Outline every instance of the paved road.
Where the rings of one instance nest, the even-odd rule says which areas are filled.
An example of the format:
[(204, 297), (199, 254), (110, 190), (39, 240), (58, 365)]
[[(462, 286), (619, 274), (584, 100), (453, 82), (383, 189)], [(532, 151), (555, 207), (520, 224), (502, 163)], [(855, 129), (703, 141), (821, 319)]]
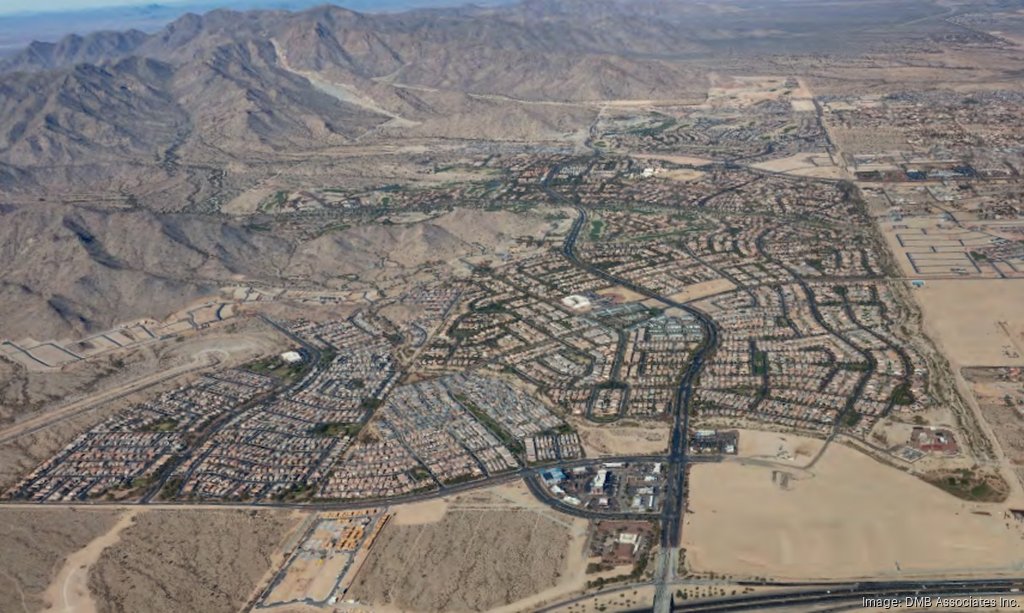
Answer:
[[(675, 576), (678, 560), (678, 549), (681, 543), (682, 517), (685, 510), (685, 491), (689, 420), (693, 385), (700, 373), (708, 355), (718, 347), (718, 333), (716, 325), (708, 315), (689, 305), (676, 301), (619, 277), (579, 259), (574, 248), (581, 231), (586, 225), (588, 216), (584, 208), (577, 206), (578, 215), (565, 239), (562, 250), (564, 257), (578, 267), (613, 284), (620, 285), (639, 294), (658, 301), (667, 306), (680, 309), (688, 313), (700, 323), (704, 339), (693, 356), (689, 366), (681, 378), (673, 404), (673, 425), (670, 449), (666, 467), (667, 481), (661, 517), (661, 536), (658, 566), (658, 587), (655, 600), (655, 611), (668, 611), (671, 605), (671, 598), (666, 587)], [(562, 198), (557, 193), (548, 191), (557, 198)]]
[[(909, 608), (924, 609), (929, 607), (925, 598), (932, 598), (932, 604), (937, 597), (956, 597), (1010, 595), (1017, 596), (1024, 587), (1024, 579), (984, 579), (978, 580), (871, 582), (861, 582), (843, 585), (824, 586), (807, 589), (788, 590), (781, 592), (761, 593), (690, 602), (678, 602), (672, 611), (705, 611), (710, 612), (739, 611), (756, 611), (775, 608), (791, 609), (817, 607), (829, 604), (844, 608), (861, 608), (865, 598), (887, 598), (899, 603), (899, 608)], [(973, 610), (986, 607), (961, 606), (956, 609)], [(907, 598), (916, 599), (916, 606), (909, 605)]]
[(0, 444), (8, 443), (16, 439), (39, 431), (65, 420), (106, 406), (115, 401), (191, 372), (214, 366), (219, 362), (216, 358), (210, 358), (213, 352), (204, 351), (195, 355), (190, 363), (147, 375), (111, 389), (67, 404), (56, 409), (52, 409), (0, 431)]
[[(664, 461), (664, 456), (616, 456), (552, 462), (541, 466), (534, 466), (502, 473), (473, 481), (443, 486), (429, 491), (365, 500), (341, 500), (313, 502), (298, 502), (262, 501), (257, 502), (177, 501), (173, 500), (152, 502), (152, 497), (134, 502), (130, 501), (89, 500), (60, 502), (45, 502), (8, 500), (0, 501), (0, 508), (10, 508), (32, 506), (43, 504), (48, 507), (58, 508), (89, 507), (120, 508), (131, 508), (146, 504), (146, 508), (205, 509), (292, 509), (314, 511), (354, 510), (413, 503), (449, 496), (468, 491), (508, 483), (535, 476), (548, 467), (555, 466), (567, 469), (583, 466), (594, 466), (609, 462), (649, 462)], [(541, 500), (549, 502), (550, 496), (545, 495)], [(602, 517), (595, 514), (594, 518)]]
[[(903, 609), (909, 609), (906, 598), (932, 598), (932, 607), (936, 598), (989, 597), (1018, 597), (1024, 594), (1024, 579), (1007, 578), (968, 580), (873, 581), (850, 582), (776, 582), (772, 583), (736, 582), (742, 586), (778, 588), (770, 592), (760, 592), (743, 595), (689, 601), (683, 600), (673, 603), (670, 611), (695, 612), (758, 611), (776, 609), (791, 611), (853, 610), (862, 608), (865, 598), (881, 598), (896, 599)], [(601, 595), (624, 593), (640, 587), (650, 586), (654, 583), (649, 581), (614, 586), (600, 591), (576, 596), (547, 606), (541, 611), (550, 613)], [(627, 613), (651, 613), (655, 608), (640, 606)], [(694, 583), (689, 581), (676, 581), (669, 589), (683, 588)], [(916, 610), (929, 608), (925, 601), (917, 600)], [(979, 607), (960, 607), (960, 610), (974, 610)]]

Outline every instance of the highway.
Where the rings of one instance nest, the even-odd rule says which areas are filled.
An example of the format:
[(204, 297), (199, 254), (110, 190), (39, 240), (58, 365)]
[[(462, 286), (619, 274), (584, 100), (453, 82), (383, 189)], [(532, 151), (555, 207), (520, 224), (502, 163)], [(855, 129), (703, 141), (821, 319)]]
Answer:
[[(658, 613), (673, 611), (742, 611), (852, 603), (866, 597), (903, 598), (907, 597), (997, 594), (1014, 594), (1024, 586), (1024, 580), (932, 581), (867, 582), (779, 586), (777, 591), (677, 603), (672, 601), (672, 588), (690, 584), (676, 579), (686, 504), (687, 468), (693, 462), (713, 461), (717, 458), (687, 456), (692, 397), (695, 384), (709, 358), (719, 347), (719, 331), (712, 318), (702, 311), (614, 275), (579, 258), (575, 246), (588, 221), (588, 210), (549, 189), (545, 182), (544, 189), (554, 199), (573, 206), (578, 213), (561, 247), (562, 255), (575, 266), (589, 274), (690, 315), (702, 329), (702, 338), (680, 378), (671, 404), (672, 432), (668, 455), (608, 457), (552, 462), (544, 466), (522, 467), (469, 482), (439, 486), (431, 490), (387, 498), (354, 501), (221, 503), (211, 502), (154, 502), (176, 467), (190, 459), (191, 451), (168, 468), (138, 502), (87, 501), (50, 506), (102, 506), (125, 508), (147, 503), (155, 508), (273, 508), (329, 511), (370, 508), (423, 501), (522, 479), (535, 497), (562, 513), (588, 519), (655, 520), (661, 524), (659, 550), (653, 581), (629, 586), (655, 585), (653, 610)], [(551, 465), (566, 468), (592, 466), (615, 461), (640, 462), (663, 462), (667, 479), (660, 513), (598, 512), (569, 505), (552, 496), (540, 479), (540, 472)], [(856, 349), (869, 364), (822, 448), (807, 467), (813, 466), (840, 430), (842, 420), (853, 408), (876, 365), (870, 354), (830, 327), (816, 307), (813, 290), (803, 278), (787, 268), (808, 299), (812, 315), (818, 324)], [(213, 422), (192, 449), (198, 448), (239, 414), (274, 396), (303, 389), (313, 379), (306, 375), (288, 387), (274, 391), (239, 408), (238, 412)], [(263, 320), (304, 348), (314, 369), (322, 367), (320, 350), (264, 316)], [(785, 267), (767, 253), (764, 243), (766, 236), (763, 232), (754, 242), (762, 258)], [(702, 207), (709, 199), (742, 186), (734, 186), (701, 199), (695, 204)], [(591, 593), (553, 605), (551, 609), (595, 595)], [(35, 503), (3, 502), (0, 507), (22, 506)], [(733, 283), (756, 299), (743, 284), (733, 278)], [(621, 365), (621, 352), (616, 355), (615, 372)], [(847, 315), (853, 319), (848, 302), (844, 301)], [(89, 410), (72, 406), (69, 411)], [(0, 441), (8, 433), (0, 431)]]
[[(703, 333), (703, 339), (681, 379), (673, 403), (673, 425), (670, 448), (666, 470), (667, 480), (661, 519), (660, 551), (655, 609), (659, 613), (669, 610), (671, 601), (667, 586), (675, 576), (678, 560), (678, 549), (681, 543), (682, 517), (685, 511), (685, 494), (687, 467), (687, 434), (689, 427), (690, 405), (694, 383), (699, 375), (709, 354), (718, 347), (718, 331), (713, 321), (707, 314), (686, 304), (675, 301), (629, 281), (615, 276), (582, 260), (576, 255), (575, 244), (588, 219), (586, 209), (576, 206), (578, 215), (564, 241), (562, 250), (564, 257), (578, 267), (598, 277), (660, 302), (666, 306), (680, 309), (691, 315), (700, 323)], [(547, 191), (557, 199), (563, 198), (552, 190)]]
[[(759, 593), (689, 602), (676, 603), (672, 610), (705, 612), (750, 611), (778, 608), (809, 608), (832, 604), (840, 608), (861, 608), (866, 598), (885, 599), (899, 603), (899, 608), (929, 609), (924, 599), (930, 597), (933, 603), (937, 597), (988, 597), (1016, 595), (1024, 588), (1024, 579), (982, 579), (978, 580), (862, 582), (794, 589), (768, 593)], [(970, 609), (985, 608), (967, 606), (958, 609)]]
[[(362, 500), (324, 500), (316, 502), (288, 502), (267, 500), (248, 502), (231, 501), (221, 502), (209, 500), (195, 501), (162, 500), (156, 501), (151, 497), (137, 501), (117, 501), (101, 499), (43, 503), (20, 500), (0, 500), (0, 508), (10, 508), (43, 505), (54, 508), (90, 507), (127, 508), (145, 505), (149, 508), (228, 509), (289, 509), (313, 511), (355, 510), (414, 503), (453, 495), (482, 488), (490, 487), (534, 477), (547, 468), (557, 466), (567, 470), (581, 466), (594, 466), (609, 462), (650, 462), (665, 461), (664, 455), (649, 456), (616, 456), (553, 462), (544, 465), (508, 471), (476, 480), (442, 486), (427, 491)], [(539, 496), (543, 502), (554, 505), (555, 501), (545, 490)], [(592, 513), (584, 516), (595, 519), (610, 518), (604, 514)]]
[[(922, 610), (935, 606), (938, 598), (977, 598), (1020, 597), (1024, 591), (1024, 579), (998, 578), (994, 579), (950, 580), (884, 581), (789, 583), (776, 582), (762, 583), (737, 581), (735, 585), (772, 589), (743, 595), (674, 602), (669, 610), (675, 612), (726, 612), (783, 609), (789, 611), (833, 611), (863, 609), (864, 599), (885, 599), (901, 604), (896, 608)], [(640, 587), (651, 586), (651, 581), (619, 585), (546, 605), (540, 612), (553, 612), (592, 599), (596, 596), (627, 592)], [(691, 581), (677, 581), (668, 585), (669, 589), (684, 588), (696, 582)], [(649, 607), (636, 607), (627, 613), (650, 613), (656, 609)], [(958, 607), (973, 610), (980, 607)], [(929, 606), (926, 598), (932, 598)]]

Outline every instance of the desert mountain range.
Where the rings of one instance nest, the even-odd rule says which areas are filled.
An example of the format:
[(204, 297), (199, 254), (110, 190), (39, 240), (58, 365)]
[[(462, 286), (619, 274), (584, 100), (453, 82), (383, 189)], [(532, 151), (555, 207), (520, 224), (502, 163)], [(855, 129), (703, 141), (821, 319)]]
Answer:
[[(35, 43), (0, 62), (0, 251), (5, 266), (0, 281), (0, 336), (50, 338), (97, 329), (138, 316), (159, 316), (229, 280), (325, 282), (340, 273), (358, 277), (381, 259), (367, 244), (397, 245), (393, 232), (353, 228), (308, 242), (260, 229), (222, 207), (243, 193), (256, 193), (284, 175), (298, 190), (310, 185), (383, 185), (416, 173), (445, 155), (458, 156), (463, 149), (486, 153), (498, 148), (579, 150), (589, 130), (609, 105), (655, 100), (667, 105), (703, 102), (713, 70), (750, 74), (787, 74), (807, 67), (841, 82), (840, 70), (858, 70), (892, 51), (939, 55), (957, 27), (944, 18), (958, 8), (925, 0), (834, 0), (824, 22), (820, 5), (802, 1), (528, 0), (503, 7), (418, 10), (394, 14), (362, 14), (329, 5), (301, 12), (265, 11), (188, 14), (152, 34), (135, 31), (73, 35), (55, 43)], [(415, 242), (409, 253), (464, 254), (473, 237), (455, 237), (443, 227), (422, 227), (400, 239)]]

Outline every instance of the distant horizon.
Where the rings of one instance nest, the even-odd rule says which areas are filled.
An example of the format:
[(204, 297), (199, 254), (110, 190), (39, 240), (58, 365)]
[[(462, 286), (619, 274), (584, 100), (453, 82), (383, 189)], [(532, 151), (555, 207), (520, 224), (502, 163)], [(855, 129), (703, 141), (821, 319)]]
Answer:
[(392, 12), (421, 8), (461, 6), (470, 4), (489, 5), (508, 3), (515, 0), (163, 0), (57, 0), (58, 6), (47, 3), (45, 9), (24, 10), (30, 5), (29, 0), (12, 0), (15, 4), (5, 3), (0, 10), (0, 57), (16, 53), (34, 41), (55, 42), (71, 34), (83, 35), (99, 31), (123, 31), (135, 29), (153, 33), (188, 12), (201, 14), (221, 8), (235, 10), (266, 10), (271, 9), (299, 11), (326, 4), (336, 5), (360, 12)]
[(155, 2), (142, 0), (59, 0), (54, 3), (48, 3), (44, 8), (40, 8), (39, 3), (28, 0), (9, 0), (0, 10), (0, 15), (4, 16), (27, 17), (54, 13), (87, 11), (133, 7), (144, 7), (148, 5), (172, 6), (189, 4), (188, 0), (164, 0)]
[[(435, 6), (441, 7), (473, 3), (468, 0), (464, 1), (428, 0), (243, 0), (62, 0), (46, 4), (42, 9), (38, 0), (9, 0), (0, 7), (0, 17), (11, 18), (42, 18), (63, 13), (71, 13), (111, 11), (130, 9), (174, 10), (178, 9), (187, 10), (191, 7), (201, 7), (205, 10), (211, 10), (219, 7), (241, 8), (250, 7), (254, 9), (279, 7), (300, 9), (325, 4), (332, 4), (367, 11), (381, 10), (388, 11)], [(481, 4), (489, 4), (494, 2), (481, 2)]]

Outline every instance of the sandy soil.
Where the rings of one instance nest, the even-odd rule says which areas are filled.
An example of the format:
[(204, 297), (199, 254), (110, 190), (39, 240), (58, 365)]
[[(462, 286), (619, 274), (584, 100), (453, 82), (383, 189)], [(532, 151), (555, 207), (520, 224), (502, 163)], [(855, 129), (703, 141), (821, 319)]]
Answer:
[(1024, 299), (1024, 279), (1018, 280), (929, 280), (925, 287), (917, 289), (912, 293), (922, 308), (926, 332), (932, 337), (955, 366), (1024, 366)]
[(991, 428), (1002, 452), (1008, 469), (1013, 475), (1018, 484), (1024, 484), (1024, 404), (1024, 387), (1019, 378), (1011, 377), (1001, 378), (997, 376), (1002, 369), (965, 369), (962, 373), (984, 420)]
[(786, 78), (777, 76), (745, 76), (723, 75), (716, 73), (710, 73), (709, 78), (712, 84), (708, 91), (708, 97), (706, 105), (714, 107), (719, 106), (735, 106), (740, 107), (749, 106), (765, 100), (772, 100), (780, 98), (785, 88)]
[(654, 589), (651, 585), (634, 588), (629, 588), (600, 595), (592, 596), (572, 604), (554, 609), (554, 611), (570, 613), (604, 612), (626, 610), (648, 606), (654, 601)]
[(610, 297), (618, 303), (627, 303), (643, 301), (647, 298), (639, 293), (621, 286), (616, 285), (610, 287), (601, 289), (596, 291), (598, 295)]
[(684, 303), (694, 301), (709, 296), (729, 291), (735, 287), (733, 283), (727, 279), (721, 278), (702, 282), (690, 285), (681, 291), (669, 296), (672, 300)]
[(739, 440), (737, 457), (764, 460), (768, 460), (782, 465), (805, 466), (820, 449), (823, 444), (823, 440), (789, 434), (745, 429), (739, 429)]
[(788, 157), (753, 164), (752, 167), (773, 172), (778, 172), (800, 176), (827, 178), (849, 178), (848, 174), (841, 168), (832, 164), (831, 160), (826, 152), (804, 152)]
[(268, 187), (262, 185), (243, 192), (226, 203), (221, 209), (223, 213), (242, 215), (256, 212), (260, 204), (273, 194), (274, 190)]
[[(431, 502), (395, 508), (396, 516), (383, 530), (346, 596), (379, 611), (418, 611), (531, 610), (533, 600), (576, 588), (576, 572), (584, 573), (583, 552), (587, 521), (560, 515), (536, 501), (520, 483), (461, 495), (445, 503)], [(561, 587), (568, 577), (572, 584)]]
[(697, 170), (685, 169), (677, 169), (673, 170), (665, 170), (658, 173), (657, 177), (680, 182), (690, 182), (702, 178), (706, 173)]
[(329, 598), (339, 577), (349, 561), (349, 555), (332, 555), (324, 559), (314, 558), (296, 560), (291, 563), (287, 576), (274, 589), (264, 601), (270, 605), (277, 603), (286, 603), (307, 598), (317, 602), (322, 602)]
[(602, 457), (628, 455), (645, 455), (667, 453), (671, 432), (669, 425), (661, 423), (640, 425), (636, 422), (620, 422), (605, 426), (592, 425), (574, 418), (573, 425), (579, 434), (587, 457)]
[(238, 611), (272, 565), (272, 556), (281, 546), (283, 540), (299, 523), (299, 514), (284, 512), (254, 511), (151, 511), (138, 516), (135, 523), (121, 534), (120, 541), (105, 550), (89, 572), (88, 584), (100, 612), (121, 612)]
[(395, 508), (395, 513), (390, 521), (393, 525), (408, 526), (436, 523), (442, 521), (448, 509), (449, 501), (443, 498), (438, 498), (421, 502), (404, 505)]
[(1021, 525), (1004, 516), (1005, 506), (963, 502), (932, 486), (844, 446), (833, 444), (809, 474), (745, 460), (695, 466), (690, 475), (690, 508), (683, 531), (688, 565), (692, 569), (741, 576), (764, 576), (799, 579), (954, 573), (982, 570), (991, 574), (1019, 568), (1024, 559)]
[(65, 558), (111, 530), (118, 518), (118, 512), (110, 510), (78, 510), (34, 507), (0, 509), (0, 541), (2, 548), (0, 559), (0, 609), (13, 612), (41, 611), (46, 605), (44, 594), (64, 565)]
[(46, 591), (44, 597), (48, 607), (56, 611), (80, 613), (95, 613), (97, 606), (88, 587), (88, 579), (89, 571), (107, 548), (119, 542), (121, 533), (132, 524), (139, 510), (133, 509), (122, 513), (119, 519), (110, 530), (90, 542), (84, 547), (66, 557), (59, 573)]
[(651, 159), (664, 161), (677, 164), (686, 165), (701, 166), (713, 163), (711, 159), (680, 155), (673, 155), (646, 153), (636, 153), (632, 156), (638, 159)]

